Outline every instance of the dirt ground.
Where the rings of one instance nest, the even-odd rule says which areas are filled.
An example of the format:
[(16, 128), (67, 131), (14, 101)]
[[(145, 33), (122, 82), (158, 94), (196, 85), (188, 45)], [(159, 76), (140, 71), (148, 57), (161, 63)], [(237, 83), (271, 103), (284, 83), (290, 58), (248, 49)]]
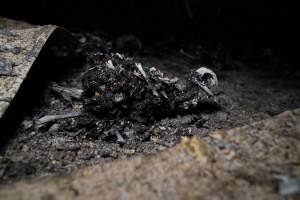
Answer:
[(268, 119), (225, 131), (219, 130), (210, 133), (208, 137), (202, 138), (197, 137), (185, 138), (176, 146), (160, 152), (150, 155), (135, 156), (130, 159), (123, 159), (79, 169), (65, 176), (50, 176), (41, 178), (27, 179), (7, 184), (0, 184), (0, 198), (16, 200), (55, 199), (59, 200), (86, 199), (109, 199), (206, 199), (222, 199), (226, 200), (239, 199), (242, 195), (245, 200), (257, 199), (262, 200), (268, 199), (281, 200), (299, 200), (299, 183), (300, 171), (299, 164), (300, 152), (299, 138), (300, 128), (300, 108), (284, 112)]
[[(82, 34), (79, 39), (81, 46), (77, 49), (78, 53), (88, 61), (73, 68), (69, 68), (67, 73), (61, 74), (48, 83), (40, 103), (34, 106), (24, 120), (18, 127), (14, 137), (7, 144), (0, 154), (0, 180), (5, 182), (26, 178), (67, 173), (76, 168), (133, 156), (139, 154), (148, 154), (171, 147), (180, 142), (184, 136), (190, 137), (194, 136), (207, 137), (209, 132), (218, 129), (227, 129), (245, 125), (255, 121), (268, 118), (286, 110), (300, 107), (300, 73), (296, 69), (292, 59), (271, 48), (247, 48), (241, 49), (227, 48), (220, 45), (205, 47), (195, 44), (178, 45), (173, 42), (160, 42), (150, 46), (144, 45), (134, 36), (120, 38), (110, 41), (92, 34)], [(206, 66), (211, 69), (218, 75), (219, 85), (211, 89), (215, 97), (203, 97), (196, 106), (182, 113), (177, 106), (174, 110), (162, 104), (157, 111), (153, 110), (158, 105), (152, 101), (142, 103), (151, 107), (139, 110), (136, 104), (126, 104), (126, 109), (115, 109), (115, 104), (99, 113), (94, 110), (88, 109), (90, 105), (87, 84), (97, 79), (87, 79), (86, 77), (97, 64), (93, 63), (92, 54), (101, 53), (105, 56), (111, 56), (112, 52), (124, 53), (126, 57), (131, 57), (134, 62), (141, 63), (146, 70), (154, 67), (162, 71), (169, 77), (177, 77), (181, 80), (189, 80), (192, 71), (202, 66)], [(130, 116), (138, 110), (138, 116), (143, 116), (144, 121)], [(142, 102), (144, 97), (140, 97), (135, 101)], [(101, 101), (95, 101), (97, 106), (102, 105)], [(165, 114), (166, 108), (173, 111)], [(62, 53), (53, 49), (55, 53)], [(142, 88), (144, 85), (135, 85)], [(93, 92), (96, 96), (101, 94)]]

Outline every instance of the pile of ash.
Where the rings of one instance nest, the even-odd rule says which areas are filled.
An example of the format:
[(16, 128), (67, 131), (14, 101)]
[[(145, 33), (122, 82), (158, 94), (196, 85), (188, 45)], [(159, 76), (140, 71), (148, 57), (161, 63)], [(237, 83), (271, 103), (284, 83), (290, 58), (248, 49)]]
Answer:
[(212, 94), (208, 87), (213, 85), (217, 85), (217, 79), (215, 73), (208, 69), (203, 67), (191, 72), (190, 78), (186, 80), (180, 80), (176, 77), (170, 78), (154, 67), (143, 67), (141, 63), (137, 63), (132, 59), (119, 54), (95, 54), (88, 60), (88, 69), (83, 78), (83, 87), (84, 89), (83, 98), (85, 110), (100, 119), (124, 119), (145, 124), (153, 123), (154, 121), (181, 114), (193, 112), (203, 103), (210, 101), (214, 103)]

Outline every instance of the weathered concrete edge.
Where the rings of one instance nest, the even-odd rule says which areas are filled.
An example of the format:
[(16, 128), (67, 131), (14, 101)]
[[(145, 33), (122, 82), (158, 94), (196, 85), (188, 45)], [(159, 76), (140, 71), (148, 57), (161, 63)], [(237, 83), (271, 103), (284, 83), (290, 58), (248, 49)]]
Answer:
[[(29, 72), (31, 67), (35, 61), (43, 47), (52, 34), (59, 28), (53, 25), (49, 25), (41, 26), (31, 25), (25, 22), (17, 21), (0, 17), (0, 27), (1, 33), (0, 44), (1, 48), (0, 55), (0, 60), (11, 63), (12, 67), (11, 75), (7, 73), (4, 77), (0, 75), (0, 118), (4, 115), (12, 100), (14, 98), (23, 82)], [(15, 52), (10, 50), (12, 49), (19, 49)]]

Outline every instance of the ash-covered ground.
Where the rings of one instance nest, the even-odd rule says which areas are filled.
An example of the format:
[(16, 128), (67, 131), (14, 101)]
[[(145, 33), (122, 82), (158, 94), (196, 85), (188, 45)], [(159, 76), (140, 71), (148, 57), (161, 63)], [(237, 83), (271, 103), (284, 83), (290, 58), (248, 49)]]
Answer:
[[(40, 103), (34, 106), (17, 129), (15, 136), (0, 153), (0, 181), (10, 181), (26, 177), (41, 176), (66, 173), (73, 169), (98, 163), (102, 163), (139, 154), (148, 154), (171, 147), (180, 142), (183, 137), (197, 136), (206, 138), (211, 130), (232, 128), (270, 117), (286, 110), (300, 107), (300, 75), (291, 59), (282, 55), (272, 48), (245, 48), (241, 50), (224, 47), (220, 45), (205, 47), (198, 44), (188, 44), (180, 45), (175, 42), (162, 42), (149, 46), (143, 45), (139, 39), (133, 36), (124, 36), (112, 41), (104, 39), (97, 34), (83, 33), (78, 39), (81, 44), (75, 52), (87, 60), (75, 67), (71, 67), (63, 73), (57, 72), (57, 76), (47, 84), (47, 88), (43, 92), (43, 98)], [(213, 74), (206, 74), (202, 77), (195, 73), (198, 68), (206, 66), (217, 74), (220, 83), (216, 86)], [(56, 53), (67, 55), (66, 50), (51, 49)]]

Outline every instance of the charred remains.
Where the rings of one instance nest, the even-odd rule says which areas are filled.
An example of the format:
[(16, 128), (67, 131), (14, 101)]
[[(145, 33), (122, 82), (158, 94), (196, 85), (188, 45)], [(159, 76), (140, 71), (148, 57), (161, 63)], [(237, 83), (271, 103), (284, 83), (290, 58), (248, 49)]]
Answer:
[(108, 55), (98, 54), (92, 56), (88, 64), (88, 69), (83, 78), (83, 83), (84, 91), (83, 98), (85, 109), (97, 117), (109, 119), (124, 118), (131, 121), (143, 123), (148, 123), (168, 117), (175, 116), (179, 114), (195, 112), (201, 103), (209, 101), (214, 102), (211, 98), (212, 94), (208, 88), (210, 84), (215, 85), (217, 81), (216, 75), (212, 72), (205, 68), (201, 68), (191, 73), (190, 77), (186, 80), (180, 80), (176, 77), (170, 78), (154, 67), (143, 67), (141, 63), (134, 62), (134, 60), (117, 53)]

